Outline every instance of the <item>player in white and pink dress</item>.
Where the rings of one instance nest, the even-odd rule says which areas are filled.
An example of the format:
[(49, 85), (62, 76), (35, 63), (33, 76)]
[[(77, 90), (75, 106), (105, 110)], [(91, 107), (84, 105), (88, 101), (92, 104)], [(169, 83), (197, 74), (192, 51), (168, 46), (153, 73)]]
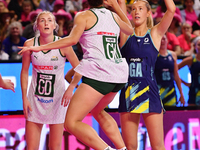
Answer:
[[(27, 149), (39, 149), (40, 137), (41, 131), (44, 124), (49, 124), (50, 129), (49, 138), (49, 149), (54, 149), (61, 150), (61, 146), (64, 128), (64, 123), (67, 107), (61, 106), (63, 94), (65, 93), (64, 65), (65, 67), (66, 58), (68, 59), (74, 69), (79, 63), (79, 61), (74, 52), (71, 46), (66, 48), (56, 49), (51, 49), (38, 52), (28, 52), (24, 53), (22, 62), (21, 79), (21, 84), (23, 104), (23, 109), (26, 120), (26, 129), (25, 133), (27, 146)], [(26, 41), (24, 45), (27, 46), (37, 46), (49, 43), (58, 40), (59, 38), (53, 34), (58, 25), (55, 23), (55, 18), (51, 12), (46, 11), (39, 13), (35, 23), (36, 29), (40, 31), (40, 35)], [(32, 61), (32, 78), (30, 86), (28, 92), (28, 74), (29, 66)]]

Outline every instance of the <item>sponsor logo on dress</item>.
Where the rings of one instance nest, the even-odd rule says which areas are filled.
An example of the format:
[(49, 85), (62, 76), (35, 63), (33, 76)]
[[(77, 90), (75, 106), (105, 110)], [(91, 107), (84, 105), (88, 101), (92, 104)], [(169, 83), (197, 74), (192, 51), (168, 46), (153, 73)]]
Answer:
[(37, 100), (42, 103), (53, 103), (53, 99), (47, 100), (46, 100), (42, 98), (41, 99), (37, 97)]
[(144, 60), (141, 58), (130, 58), (130, 62), (142, 62)]
[(151, 44), (149, 42), (149, 38), (145, 38), (144, 40), (144, 44)]
[(38, 59), (37, 58), (39, 57), (35, 55), (34, 54), (34, 58)]
[(53, 70), (53, 66), (45, 66), (33, 65), (34, 68), (42, 70)]
[(96, 35), (105, 35), (114, 36), (116, 34), (114, 33), (101, 31), (96, 33), (98, 34)]
[(105, 11), (99, 11), (104, 14), (105, 14)]

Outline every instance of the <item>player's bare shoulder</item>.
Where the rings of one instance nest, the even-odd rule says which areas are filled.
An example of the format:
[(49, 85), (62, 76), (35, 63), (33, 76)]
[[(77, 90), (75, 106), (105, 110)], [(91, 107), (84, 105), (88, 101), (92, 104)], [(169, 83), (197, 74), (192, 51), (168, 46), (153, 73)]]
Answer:
[(75, 17), (75, 18), (79, 18), (86, 19), (91, 16), (95, 14), (91, 12), (93, 11), (87, 10), (79, 12), (78, 12)]
[(25, 41), (24, 46), (33, 46), (35, 37), (33, 38), (31, 38)]

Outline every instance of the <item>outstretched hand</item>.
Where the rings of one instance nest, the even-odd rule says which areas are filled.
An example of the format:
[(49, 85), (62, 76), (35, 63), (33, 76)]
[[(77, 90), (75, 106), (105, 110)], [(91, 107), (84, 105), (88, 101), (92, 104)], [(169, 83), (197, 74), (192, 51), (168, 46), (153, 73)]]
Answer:
[(39, 46), (31, 46), (27, 47), (17, 47), (22, 50), (18, 52), (18, 54), (23, 55), (24, 52), (29, 51), (37, 52), (40, 51)]
[(14, 92), (15, 92), (14, 87), (14, 83), (9, 79), (4, 79), (3, 82), (4, 80), (4, 84), (2, 86), (3, 89), (9, 89), (13, 91)]

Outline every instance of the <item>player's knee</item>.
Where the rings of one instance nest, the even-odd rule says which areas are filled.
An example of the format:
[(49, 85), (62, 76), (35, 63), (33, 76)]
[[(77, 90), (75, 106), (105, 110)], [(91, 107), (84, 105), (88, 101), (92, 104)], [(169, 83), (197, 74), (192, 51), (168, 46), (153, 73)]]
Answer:
[(164, 143), (159, 143), (157, 144), (152, 144), (152, 149), (155, 150), (165, 150), (165, 148)]
[(53, 143), (49, 143), (49, 150), (59, 150), (60, 149), (61, 150), (61, 142), (55, 142)]
[(64, 124), (64, 127), (66, 131), (71, 132), (73, 130), (74, 124), (73, 122), (69, 120), (68, 122), (67, 120)]
[(137, 144), (131, 143), (127, 144), (126, 145), (127, 149), (130, 150), (137, 150)]

